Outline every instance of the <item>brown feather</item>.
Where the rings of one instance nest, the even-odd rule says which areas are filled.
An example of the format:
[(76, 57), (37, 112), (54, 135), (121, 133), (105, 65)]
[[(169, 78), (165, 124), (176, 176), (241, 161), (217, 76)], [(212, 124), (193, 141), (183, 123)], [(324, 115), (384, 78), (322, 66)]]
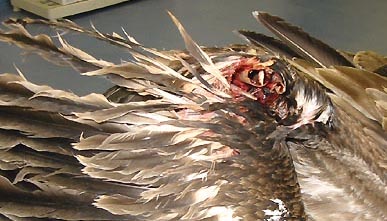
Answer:
[(306, 59), (312, 62), (316, 63), (322, 67), (328, 67), (338, 65), (353, 67), (353, 64), (345, 58), (339, 53), (337, 51), (321, 41), (312, 37), (301, 29), (295, 26), (289, 24), (282, 19), (264, 12), (254, 12), (253, 14), (256, 18), (258, 20), (278, 37), (286, 44), (296, 52), (301, 55)]
[(283, 56), (289, 59), (296, 58), (300, 58), (300, 55), (295, 52), (288, 46), (282, 42), (274, 38), (258, 33), (250, 31), (244, 30), (240, 30), (237, 32), (241, 37), (245, 38), (245, 40), (251, 44), (261, 47), (275, 55), (280, 54), (278, 55)]

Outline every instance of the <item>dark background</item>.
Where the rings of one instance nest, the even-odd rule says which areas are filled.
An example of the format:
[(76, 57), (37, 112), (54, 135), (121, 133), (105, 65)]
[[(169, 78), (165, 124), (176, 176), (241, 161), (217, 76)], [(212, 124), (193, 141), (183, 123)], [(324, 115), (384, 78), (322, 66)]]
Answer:
[[(89, 26), (91, 21), (101, 32), (116, 32), (121, 33), (121, 26), (140, 42), (149, 47), (163, 49), (184, 48), (183, 43), (177, 31), (165, 11), (169, 10), (177, 16), (192, 36), (200, 45), (213, 46), (221, 46), (232, 43), (239, 43), (243, 41), (231, 32), (237, 29), (249, 29), (265, 33), (269, 33), (252, 17), (251, 12), (255, 10), (266, 11), (279, 16), (301, 27), (312, 35), (319, 38), (334, 47), (348, 51), (371, 50), (387, 55), (387, 44), (385, 44), (387, 37), (387, 0), (373, 0), (369, 1), (359, 0), (326, 0), (322, 1), (300, 0), (160, 0), (133, 0), (131, 1), (91, 12), (69, 17), (70, 19), (83, 26)], [(102, 78), (80, 76), (71, 69), (52, 65), (35, 55), (21, 56), (22, 51), (13, 46), (0, 42), (0, 73), (9, 72), (16, 73), (14, 65), (18, 67), (30, 81), (40, 84), (47, 84), (56, 88), (68, 90), (83, 95), (92, 92), (102, 92), (111, 85)], [(130, 58), (129, 54), (125, 51), (109, 45), (74, 34), (68, 34), (64, 37), (72, 44), (96, 56), (116, 63)], [(9, 17), (36, 17), (24, 11), (14, 13), (8, 0), (0, 0), (0, 20), (4, 20)], [(54, 36), (56, 32), (51, 31), (44, 27), (35, 27), (31, 32), (36, 33), (44, 32)]]

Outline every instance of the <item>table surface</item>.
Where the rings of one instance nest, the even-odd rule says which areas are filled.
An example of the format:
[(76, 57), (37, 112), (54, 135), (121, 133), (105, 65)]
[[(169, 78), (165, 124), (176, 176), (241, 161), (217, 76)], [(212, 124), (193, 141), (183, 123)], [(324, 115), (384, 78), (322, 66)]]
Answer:
[[(285, 0), (246, 0), (242, 1), (228, 0), (164, 0), (160, 1), (148, 0), (133, 0), (128, 2), (86, 13), (70, 17), (70, 19), (83, 26), (90, 26), (90, 21), (102, 32), (120, 32), (122, 27), (131, 35), (146, 46), (164, 49), (184, 48), (183, 43), (177, 31), (166, 13), (167, 9), (176, 15), (199, 44), (207, 46), (221, 46), (232, 43), (239, 43), (243, 41), (231, 32), (238, 29), (248, 29), (268, 34), (263, 26), (257, 23), (250, 13), (255, 10), (266, 11), (279, 16), (301, 27), (312, 35), (328, 43), (333, 47), (348, 51), (373, 50), (387, 55), (387, 46), (385, 42), (387, 35), (387, 18), (385, 14), (387, 7), (387, 1), (379, 0), (372, 1), (354, 0), (330, 0), (320, 1), (298, 0), (289, 1)], [(92, 92), (102, 92), (111, 85), (105, 79), (80, 76), (70, 68), (53, 66), (36, 55), (21, 56), (22, 51), (14, 46), (0, 42), (0, 73), (8, 72), (15, 73), (15, 65), (32, 81), (39, 84), (47, 84), (56, 88), (68, 90), (83, 95)], [(64, 37), (72, 44), (79, 47), (95, 56), (118, 63), (122, 60), (129, 60), (130, 56), (127, 52), (112, 46), (74, 34), (68, 34)], [(13, 12), (9, 2), (5, 0), (0, 0), (0, 20), (4, 20), (9, 17), (36, 17), (25, 11)], [(33, 28), (32, 33), (46, 33), (53, 36), (57, 33), (41, 26)]]

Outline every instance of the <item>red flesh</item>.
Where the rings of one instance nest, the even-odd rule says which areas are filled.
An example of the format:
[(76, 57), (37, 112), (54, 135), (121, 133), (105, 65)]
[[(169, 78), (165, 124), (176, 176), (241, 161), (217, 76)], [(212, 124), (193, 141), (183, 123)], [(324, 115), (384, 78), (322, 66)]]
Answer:
[[(274, 60), (270, 60), (265, 62), (261, 62), (256, 58), (244, 58), (239, 61), (222, 70), (226, 77), (229, 82), (233, 85), (237, 86), (238, 90), (232, 90), (232, 94), (235, 99), (243, 99), (240, 90), (249, 93), (256, 98), (259, 103), (266, 106), (270, 106), (279, 98), (281, 94), (285, 92), (285, 84), (280, 74), (274, 71), (271, 67), (276, 61)], [(259, 82), (259, 74), (257, 74), (263, 70), (263, 81)]]

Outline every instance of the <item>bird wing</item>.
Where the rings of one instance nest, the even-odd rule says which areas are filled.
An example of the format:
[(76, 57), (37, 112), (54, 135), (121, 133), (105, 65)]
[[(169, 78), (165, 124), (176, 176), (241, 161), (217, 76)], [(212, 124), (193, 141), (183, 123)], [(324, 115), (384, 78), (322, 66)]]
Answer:
[[(202, 81), (220, 80), (215, 66), (205, 52), (195, 48), (197, 55), (188, 54), (189, 59), (173, 54), (160, 52), (140, 45), (131, 38), (125, 38), (82, 28), (69, 21), (59, 22), (48, 22), (40, 20), (11, 20), (6, 23), (12, 30), (0, 33), (0, 40), (14, 44), (37, 53), (52, 61), (70, 65), (87, 75), (108, 77), (114, 84), (134, 93), (138, 100), (127, 103), (118, 103), (107, 100), (103, 95), (95, 94), (80, 97), (72, 93), (34, 84), (21, 75), (3, 74), (0, 78), (1, 89), (0, 106), (1, 157), (0, 166), (0, 215), (5, 220), (226, 220), (259, 220), (275, 218), (304, 219), (305, 215), (292, 159), (285, 141), (286, 130), (282, 127), (257, 104), (251, 101), (239, 102), (232, 100), (222, 88), (211, 88)], [(135, 61), (116, 64), (97, 59), (70, 44), (60, 37), (60, 46), (55, 46), (47, 35), (33, 36), (22, 26), (28, 23), (47, 24), (80, 32), (128, 49), (134, 57)], [(187, 43), (192, 46), (197, 45), (185, 33)], [(191, 72), (202, 69), (210, 70), (199, 75)], [(189, 60), (197, 60), (199, 67), (193, 67)]]

